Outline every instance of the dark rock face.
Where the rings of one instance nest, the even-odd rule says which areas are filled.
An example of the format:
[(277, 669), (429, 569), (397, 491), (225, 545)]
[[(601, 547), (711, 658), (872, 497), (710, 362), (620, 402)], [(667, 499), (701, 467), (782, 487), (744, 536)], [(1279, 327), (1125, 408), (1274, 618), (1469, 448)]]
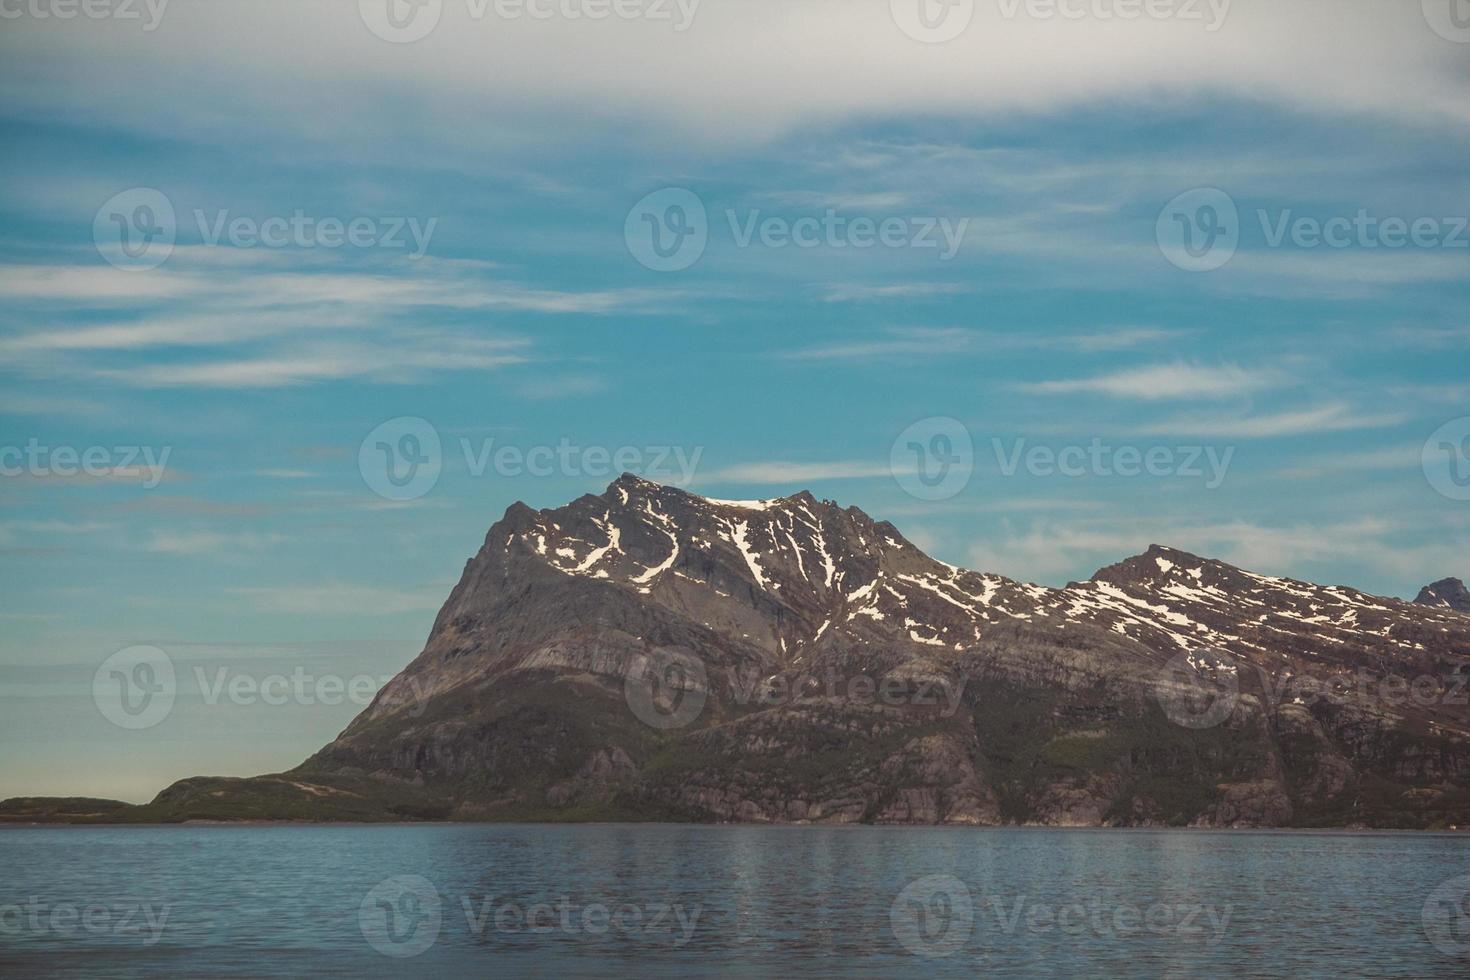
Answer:
[(1262, 575), (1158, 546), (1057, 590), (935, 562), (888, 524), (806, 493), (764, 502), (714, 501), (624, 475), (604, 492), (541, 512), (516, 504), (493, 526), (444, 606), (423, 651), (338, 738), (272, 788), (309, 787), (316, 800), (393, 796), (392, 813), (421, 798), (424, 814), (466, 819), (616, 819), (963, 824), (1278, 826), (1305, 825), (1434, 826), (1470, 823), (1469, 618), (1446, 609)]
[(1464, 613), (1470, 613), (1470, 592), (1459, 578), (1445, 578), (1424, 587), (1415, 599), (1415, 603), (1449, 609)]

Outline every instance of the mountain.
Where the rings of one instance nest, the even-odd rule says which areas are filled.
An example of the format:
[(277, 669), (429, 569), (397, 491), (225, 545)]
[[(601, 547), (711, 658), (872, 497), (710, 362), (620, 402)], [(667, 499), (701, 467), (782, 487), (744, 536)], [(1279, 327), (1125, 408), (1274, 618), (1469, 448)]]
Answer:
[(425, 648), (336, 739), (291, 772), (247, 779), (185, 779), (119, 819), (179, 820), (195, 818), (782, 821), (974, 824), (1425, 827), (1470, 824), (1470, 618), (1445, 609), (1250, 572), (1158, 545), (1058, 590), (958, 568), (931, 559), (888, 523), (804, 492), (768, 501), (717, 501), (624, 475), (602, 492), (544, 511), (516, 503), (494, 524), (435, 620)]
[(1424, 587), (1414, 601), (1420, 604), (1450, 609), (1464, 613), (1470, 613), (1470, 593), (1459, 578), (1445, 578)]

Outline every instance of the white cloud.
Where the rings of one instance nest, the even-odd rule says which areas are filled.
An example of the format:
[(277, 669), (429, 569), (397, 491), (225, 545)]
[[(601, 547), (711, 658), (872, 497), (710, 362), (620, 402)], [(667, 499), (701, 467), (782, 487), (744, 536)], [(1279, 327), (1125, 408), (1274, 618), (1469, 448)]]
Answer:
[(1272, 371), (1265, 369), (1248, 370), (1235, 366), (1204, 367), (1179, 363), (1134, 368), (1092, 378), (1024, 383), (1017, 386), (1028, 393), (1047, 395), (1084, 393), (1105, 395), (1119, 398), (1151, 400), (1197, 398), (1224, 398), (1263, 389), (1279, 383), (1279, 377)]
[(958, 294), (970, 291), (970, 287), (961, 284), (928, 282), (908, 282), (904, 283), (834, 283), (825, 285), (823, 299), (827, 302), (850, 302)]
[(776, 356), (791, 360), (856, 360), (911, 355), (960, 352), (971, 348), (978, 335), (971, 331), (959, 328), (896, 328), (888, 331), (883, 337), (832, 344), (790, 351), (781, 352)]
[(1305, 409), (1243, 416), (1232, 418), (1217, 415), (1168, 419), (1135, 427), (1134, 432), (1153, 435), (1187, 435), (1229, 438), (1262, 438), (1389, 427), (1403, 423), (1409, 417), (1401, 413), (1359, 414), (1344, 403), (1332, 403)]
[(889, 466), (860, 461), (800, 462), (771, 461), (740, 464), (700, 474), (698, 483), (704, 484), (725, 482), (751, 484), (790, 485), (793, 493), (808, 482), (828, 480), (859, 479), (891, 476)]
[[(946, 45), (921, 44), (899, 30), (886, 2), (705, 1), (682, 32), (676, 3), (669, 21), (503, 18), (471, 19), (471, 5), (446, 1), (436, 30), (415, 44), (388, 44), (365, 29), (355, 3), (302, 4), (294, 0), (254, 0), (249, 5), (174, 4), (157, 30), (120, 39), (114, 23), (74, 21), (65, 28), (30, 18), (8, 22), (2, 46), (12, 64), (49, 64), (45, 81), (12, 94), (35, 109), (87, 106), (74, 93), (86, 91), (96, 112), (170, 130), (197, 121), (200, 136), (240, 118), (252, 100), (281, 105), (286, 91), (301, 110), (280, 122), (327, 142), (351, 140), (367, 119), (380, 128), (383, 93), (417, 110), (413, 125), (449, 130), (465, 140), (507, 139), (508, 134), (448, 123), (479, 107), (526, 112), (576, 104), (579, 126), (586, 113), (622, 122), (663, 121), (721, 143), (777, 134), (803, 123), (922, 113), (984, 114), (1052, 111), (1081, 105), (1220, 97), (1275, 102), (1297, 110), (1378, 114), (1391, 120), (1470, 121), (1470, 84), (1459, 66), (1464, 52), (1431, 32), (1418, 4), (1375, 0), (1306, 0), (1228, 5), (1223, 23), (1208, 31), (1208, 3), (1202, 20), (1005, 18), (1000, 4), (976, 3), (973, 23)], [(189, 113), (154, 114), (162, 94), (195, 101)], [(138, 51), (168, 51), (174, 70), (164, 71)]]
[(208, 554), (220, 557), (233, 557), (242, 552), (260, 552), (289, 539), (279, 534), (237, 533), (225, 533), (210, 531), (154, 531), (150, 541), (143, 547), (149, 552), (178, 556)]

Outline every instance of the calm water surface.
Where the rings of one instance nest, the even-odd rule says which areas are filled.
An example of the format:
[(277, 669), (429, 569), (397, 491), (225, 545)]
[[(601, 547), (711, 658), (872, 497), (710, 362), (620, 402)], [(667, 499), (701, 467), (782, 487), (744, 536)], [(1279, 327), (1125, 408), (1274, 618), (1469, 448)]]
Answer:
[(832, 977), (1209, 976), (1470, 977), (1470, 877), (1470, 838), (1448, 835), (918, 828), (420, 825), (352, 827), (7, 828), (0, 833), (0, 975), (116, 977), (444, 975), (685, 977), (714, 975)]

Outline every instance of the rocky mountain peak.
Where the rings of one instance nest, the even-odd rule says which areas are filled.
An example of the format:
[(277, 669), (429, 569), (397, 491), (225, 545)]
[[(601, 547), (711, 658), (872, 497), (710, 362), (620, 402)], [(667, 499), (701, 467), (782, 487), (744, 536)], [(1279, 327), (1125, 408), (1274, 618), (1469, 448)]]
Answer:
[(1450, 609), (1459, 612), (1470, 613), (1470, 592), (1461, 579), (1451, 577), (1442, 579), (1422, 588), (1415, 600), (1417, 604)]
[[(1091, 579), (1056, 589), (951, 566), (927, 556), (889, 523), (806, 492), (759, 500), (719, 500), (624, 473), (598, 494), (588, 494), (558, 508), (535, 510), (518, 502), (492, 529), (437, 619), (423, 658), (450, 684), (506, 667), (550, 633), (614, 623), (635, 642), (690, 642), (687, 630), (702, 631), (778, 672), (861, 649), (923, 663), (953, 662), (1012, 628), (1092, 630), (1167, 656), (1210, 648), (1277, 670), (1283, 657), (1306, 656), (1348, 668), (1386, 658), (1401, 660), (1456, 646), (1463, 631), (1447, 625), (1461, 618), (1444, 603), (1413, 605), (1344, 588), (1264, 575), (1160, 544), (1098, 571)], [(538, 619), (525, 616), (526, 603), (545, 610)]]

